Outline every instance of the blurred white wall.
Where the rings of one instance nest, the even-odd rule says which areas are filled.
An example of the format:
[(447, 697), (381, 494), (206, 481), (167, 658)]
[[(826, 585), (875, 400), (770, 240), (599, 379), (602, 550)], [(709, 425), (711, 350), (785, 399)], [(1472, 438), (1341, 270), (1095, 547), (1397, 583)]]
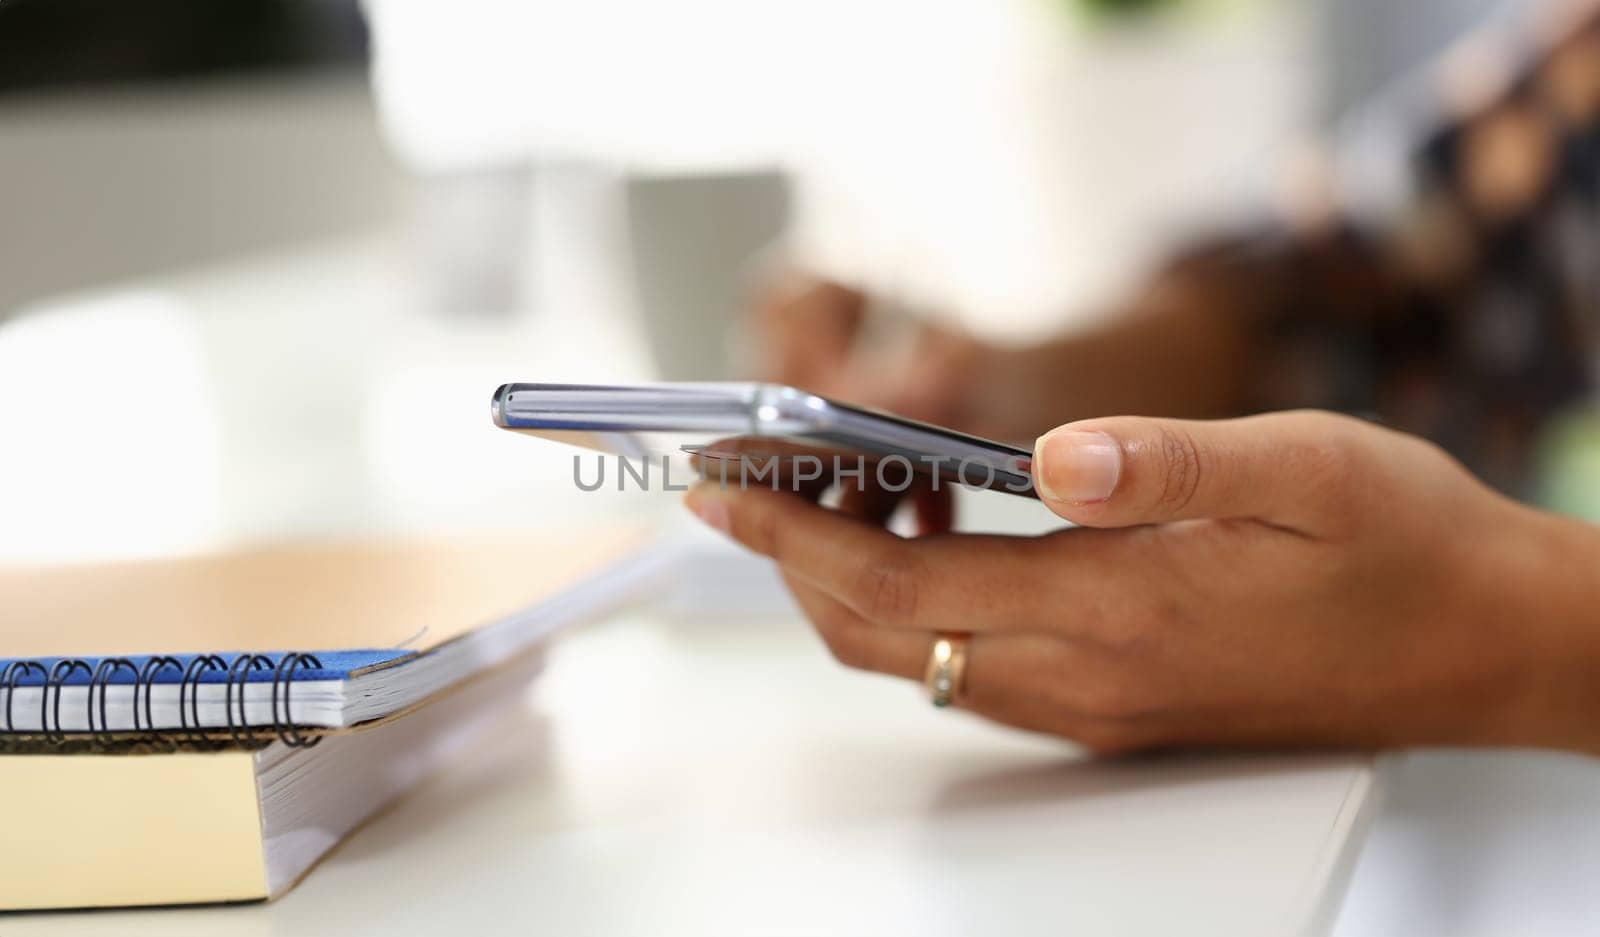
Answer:
[(942, 310), (975, 331), (1002, 337), (1029, 337), (1100, 315), (1153, 263), (1201, 227), (1265, 206), (1285, 146), (1304, 134), (1310, 114), (1311, 66), (1296, 4), (1252, 4), (1231, 16), (1090, 27), (1061, 14), (1067, 5), (1022, 1), (963, 5), (927, 34), (917, 27), (919, 6), (902, 6), (903, 20), (878, 61), (838, 113), (831, 132), (806, 151), (797, 235), (801, 255), (912, 304)]
[(130, 90), (37, 93), (0, 100), (0, 319), (24, 301), (97, 283), (180, 267), (394, 221), (405, 178), (379, 134), (364, 75), (336, 73), (328, 75), (156, 86)]
[(222, 511), (217, 421), (199, 327), (184, 307), (161, 291), (139, 290), (37, 308), (33, 314), (0, 323), (0, 440), (0, 564), (190, 552), (212, 545)]
[(699, 0), (669, 5), (627, 0), (577, 4), (471, 1), (463, 5), (371, 0), (377, 89), (387, 129), (408, 164), (426, 171), (460, 171), (515, 163), (590, 162), (629, 172), (699, 174), (779, 166), (798, 179), (793, 251), (808, 264), (915, 304), (950, 309), (975, 328), (1001, 334), (1041, 331), (1098, 307), (1193, 220), (1237, 199), (1264, 175), (1279, 142), (1301, 130), (1310, 112), (1309, 45), (1297, 2), (1220, 3), (1228, 12), (1127, 28), (1086, 25), (1065, 1), (989, 0), (782, 3), (777, 0)]

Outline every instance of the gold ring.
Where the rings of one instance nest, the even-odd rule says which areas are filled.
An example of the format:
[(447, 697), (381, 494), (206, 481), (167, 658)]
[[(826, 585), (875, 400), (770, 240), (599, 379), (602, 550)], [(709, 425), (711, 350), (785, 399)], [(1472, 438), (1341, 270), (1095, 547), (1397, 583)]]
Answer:
[(962, 693), (967, 654), (968, 636), (956, 634), (938, 634), (933, 644), (925, 672), (924, 683), (934, 707), (949, 707)]

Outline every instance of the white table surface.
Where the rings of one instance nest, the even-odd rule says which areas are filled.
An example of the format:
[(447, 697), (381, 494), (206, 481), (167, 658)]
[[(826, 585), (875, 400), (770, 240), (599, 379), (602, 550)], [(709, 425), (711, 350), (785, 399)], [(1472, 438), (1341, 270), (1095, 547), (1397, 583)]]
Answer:
[(1177, 756), (1121, 761), (1088, 761), (1063, 744), (983, 724), (964, 714), (934, 711), (907, 684), (839, 669), (798, 619), (689, 618), (654, 612), (627, 616), (575, 632), (555, 646), (548, 669), (500, 735), (356, 834), (288, 895), (271, 904), (182, 909), (26, 915), (0, 921), (4, 935), (277, 934), (916, 934), (1289, 934), (1322, 930), (1336, 904), (1374, 800), (1370, 760), (1348, 755)]

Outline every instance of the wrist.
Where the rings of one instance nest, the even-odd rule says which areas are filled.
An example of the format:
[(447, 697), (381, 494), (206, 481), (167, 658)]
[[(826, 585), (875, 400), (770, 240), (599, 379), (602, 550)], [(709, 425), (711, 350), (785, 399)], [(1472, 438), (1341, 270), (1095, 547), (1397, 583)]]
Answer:
[(1508, 538), (1513, 545), (1511, 554), (1488, 583), (1500, 585), (1509, 601), (1494, 606), (1503, 620), (1497, 626), (1517, 643), (1513, 656), (1521, 662), (1516, 683), (1504, 701), (1496, 733), (1506, 737), (1502, 743), (1580, 751), (1600, 756), (1600, 527), (1518, 505), (1516, 509), (1524, 536)]

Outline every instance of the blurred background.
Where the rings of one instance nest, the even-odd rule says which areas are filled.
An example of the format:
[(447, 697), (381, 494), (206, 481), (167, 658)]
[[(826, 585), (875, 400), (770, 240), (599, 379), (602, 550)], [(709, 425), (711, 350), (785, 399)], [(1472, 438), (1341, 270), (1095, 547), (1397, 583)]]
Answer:
[[(1379, 205), (1394, 188), (1409, 74), (1467, 31), (1531, 4), (1476, 0), (815, 0), (803, 4), (758, 0), (419, 3), (412, 0), (5, 0), (0, 14), (0, 562), (71, 561), (160, 555), (287, 539), (530, 529), (556, 520), (675, 512), (671, 497), (572, 495), (570, 454), (491, 429), (488, 394), (501, 381), (704, 379), (744, 374), (737, 320), (761, 271), (798, 264), (995, 338), (1021, 339), (1090, 322), (1156, 260), (1199, 228), (1260, 213), (1293, 194), (1312, 139), (1334, 140), (1335, 167), (1355, 195)], [(1358, 877), (1341, 933), (1438, 932), (1470, 907), (1520, 907), (1549, 882), (1548, 830), (1486, 824), (1490, 801), (1544, 783), (1553, 798), (1577, 796), (1556, 776), (1509, 773), (1440, 794), (1435, 773), (1403, 788)], [(1416, 833), (1430, 820), (1453, 824), (1453, 842)]]
[(0, 9), (0, 431), (0, 560), (33, 561), (139, 556), (293, 537), (523, 525), (553, 512), (660, 511), (663, 500), (642, 496), (557, 503), (539, 493), (571, 475), (568, 455), (494, 433), (480, 416), (488, 391), (503, 380), (709, 378), (739, 374), (737, 313), (763, 266), (799, 264), (991, 335), (1022, 338), (1090, 319), (1153, 261), (1200, 224), (1261, 209), (1300, 145), (1483, 15), (1483, 0), (1414, 0), (1399, 11), (1369, 0), (975, 0), (954, 3), (728, 0), (420, 4), (403, 0), (157, 0), (134, 9), (111, 0), (8, 0)]

